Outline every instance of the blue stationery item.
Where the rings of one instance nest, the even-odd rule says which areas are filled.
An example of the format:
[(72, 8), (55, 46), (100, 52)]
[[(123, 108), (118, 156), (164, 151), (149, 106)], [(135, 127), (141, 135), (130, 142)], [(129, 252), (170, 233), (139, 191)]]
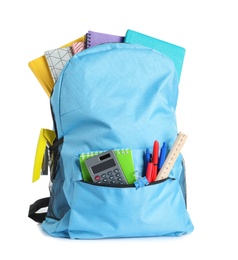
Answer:
[(163, 142), (163, 146), (161, 148), (159, 162), (158, 169), (159, 171), (162, 167), (166, 158), (167, 153), (167, 149), (166, 142)]
[(183, 64), (185, 54), (185, 50), (184, 48), (162, 40), (134, 31), (129, 29), (126, 33), (124, 41), (126, 43), (136, 44), (140, 44), (154, 49), (162, 53), (168, 57), (173, 61), (177, 72), (178, 80), (179, 82), (180, 78)]
[(143, 187), (144, 187), (144, 186), (149, 184), (148, 179), (147, 181), (146, 177), (141, 177), (143, 178), (139, 178), (136, 182), (135, 180), (134, 184), (136, 188), (137, 189)]
[(146, 148), (145, 154), (144, 157), (144, 167), (145, 167), (143, 172), (143, 176), (147, 175), (146, 174), (147, 166), (151, 159), (151, 155), (149, 149), (150, 148)]
[[(173, 62), (166, 56), (150, 48), (138, 44), (110, 43), (95, 46), (82, 51), (73, 56), (64, 67), (54, 87), (50, 100), (56, 136), (53, 145), (49, 147), (51, 154), (51, 176), (52, 186), (50, 190), (49, 205), (45, 216), (41, 218), (41, 226), (44, 231), (51, 236), (75, 239), (91, 239), (137, 237), (168, 236), (179, 236), (191, 233), (194, 228), (187, 209), (185, 179), (183, 156), (179, 156), (168, 177), (161, 181), (157, 181), (147, 184), (146, 178), (142, 183), (139, 178), (137, 183), (114, 187), (84, 180), (80, 166), (80, 154), (129, 147), (132, 152), (135, 172), (141, 175), (144, 170), (144, 154), (146, 147), (150, 148), (155, 140), (165, 141), (170, 144), (175, 141), (178, 131), (175, 111), (178, 97), (178, 82)], [(39, 203), (30, 209), (29, 216), (35, 218), (34, 209), (39, 209)]]

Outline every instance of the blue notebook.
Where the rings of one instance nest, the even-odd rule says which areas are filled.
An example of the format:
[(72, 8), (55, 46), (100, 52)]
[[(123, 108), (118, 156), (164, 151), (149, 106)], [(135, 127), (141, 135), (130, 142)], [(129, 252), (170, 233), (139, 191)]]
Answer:
[(185, 54), (185, 50), (184, 48), (152, 37), (135, 31), (129, 29), (126, 33), (124, 41), (125, 43), (136, 44), (140, 44), (154, 49), (162, 53), (171, 59), (174, 63), (177, 72), (178, 78), (178, 82), (179, 82), (181, 74), (184, 58)]

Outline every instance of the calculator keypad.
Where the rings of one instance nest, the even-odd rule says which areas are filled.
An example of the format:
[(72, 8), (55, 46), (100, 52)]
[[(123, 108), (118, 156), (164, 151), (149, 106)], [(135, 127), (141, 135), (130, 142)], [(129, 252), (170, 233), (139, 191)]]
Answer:
[(113, 184), (117, 184), (121, 185), (126, 184), (126, 182), (123, 175), (118, 168), (116, 168), (107, 172), (104, 172), (99, 175), (97, 175), (94, 177), (94, 181), (97, 183)]

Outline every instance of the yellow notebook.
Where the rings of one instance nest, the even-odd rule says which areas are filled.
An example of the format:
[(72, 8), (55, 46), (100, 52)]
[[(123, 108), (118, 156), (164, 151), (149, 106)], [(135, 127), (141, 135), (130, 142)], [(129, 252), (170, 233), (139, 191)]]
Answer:
[[(50, 98), (54, 85), (54, 82), (50, 71), (48, 65), (47, 61), (44, 55), (42, 56), (37, 58), (29, 62), (28, 65), (36, 77), (46, 93)], [(65, 47), (70, 46), (75, 43), (78, 42), (84, 42), (85, 40), (85, 36), (83, 36), (73, 41), (62, 46), (60, 47)]]

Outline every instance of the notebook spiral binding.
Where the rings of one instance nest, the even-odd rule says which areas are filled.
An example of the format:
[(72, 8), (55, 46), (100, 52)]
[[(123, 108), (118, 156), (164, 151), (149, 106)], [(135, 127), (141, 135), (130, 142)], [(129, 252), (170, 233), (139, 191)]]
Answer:
[(86, 48), (90, 48), (91, 46), (91, 35), (92, 34), (88, 33), (86, 35)]
[[(108, 150), (104, 150), (100, 151), (91, 151), (86, 153), (82, 153), (81, 155), (82, 159), (91, 158), (93, 156), (99, 155), (99, 154), (107, 151)], [(122, 155), (129, 154), (131, 152), (129, 148), (126, 148), (122, 149), (115, 149), (113, 150), (116, 155)]]

